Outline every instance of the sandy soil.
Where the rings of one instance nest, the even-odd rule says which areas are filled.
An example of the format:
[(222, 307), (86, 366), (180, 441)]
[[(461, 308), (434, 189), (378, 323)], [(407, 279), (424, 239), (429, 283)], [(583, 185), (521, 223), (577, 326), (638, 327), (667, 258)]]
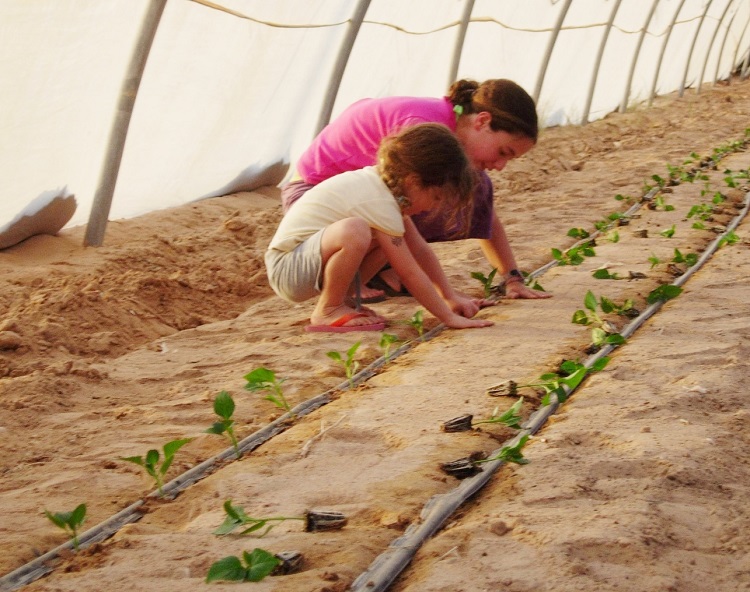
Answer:
[[(237, 461), (229, 461), (173, 499), (150, 499), (141, 507), (142, 518), (105, 541), (50, 561), (53, 572), (25, 587), (33, 591), (199, 590), (213, 561), (259, 547), (275, 553), (295, 549), (305, 557), (300, 572), (251, 584), (257, 591), (344, 591), (411, 524), (418, 524), (424, 503), (462, 483), (440, 470), (440, 464), (476, 452), (490, 453), (515, 434), (512, 428), (484, 425), (463, 433), (442, 433), (441, 422), (465, 413), (486, 419), (497, 405), (506, 410), (516, 399), (487, 397), (486, 388), (507, 378), (523, 383), (555, 370), (563, 359), (584, 360), (591, 329), (570, 322), (588, 290), (619, 303), (630, 297), (641, 311), (649, 291), (675, 278), (667, 267), (675, 252), (699, 253), (717, 236), (709, 230), (694, 230), (687, 211), (721, 192), (727, 197), (705, 226), (722, 226), (734, 216), (747, 188), (730, 189), (723, 178), (750, 166), (749, 153), (730, 153), (706, 179), (678, 185), (662, 197), (675, 210), (641, 208), (635, 218), (598, 240), (596, 254), (578, 266), (554, 266), (538, 280), (555, 297), (538, 301), (503, 301), (479, 314), (496, 322), (492, 328), (444, 332), (409, 349), (355, 389), (341, 389), (344, 373), (326, 354), (362, 343), (355, 356), (363, 368), (380, 357), (379, 334), (311, 334), (303, 332), (312, 304), (293, 306), (275, 297), (266, 282), (261, 255), (281, 215), (276, 188), (211, 199), (133, 219), (110, 222), (104, 247), (82, 248), (83, 228), (66, 229), (58, 237), (38, 236), (0, 253), (0, 505), (0, 575), (9, 573), (68, 540), (42, 513), (68, 511), (86, 502), (88, 529), (153, 492), (153, 483), (141, 468), (121, 460), (182, 437), (193, 439), (176, 454), (168, 480), (227, 449), (227, 440), (204, 432), (215, 420), (212, 399), (224, 389), (234, 397), (237, 434), (244, 439), (282, 414), (259, 394), (244, 390), (244, 375), (262, 365), (284, 379), (284, 393), (293, 406), (330, 390), (329, 403), (286, 425), (287, 429)], [(684, 294), (669, 302), (614, 354), (606, 370), (591, 376), (522, 450), (530, 464), (507, 464), (428, 541), (390, 589), (401, 591), (705, 591), (750, 590), (750, 501), (749, 404), (743, 396), (750, 358), (748, 222), (737, 228), (740, 241), (722, 248), (686, 284)], [(550, 249), (572, 246), (569, 228), (593, 229), (594, 223), (629, 206), (614, 196), (638, 199), (654, 174), (666, 179), (667, 168), (744, 138), (750, 117), (749, 81), (657, 100), (651, 109), (613, 115), (584, 127), (546, 129), (536, 149), (495, 176), (496, 204), (522, 267), (530, 272), (550, 261)], [(349, 524), (337, 532), (304, 533), (299, 522), (285, 521), (263, 538), (214, 535), (228, 498), (254, 516), (297, 516), (312, 508), (344, 512)], [(478, 296), (482, 288), (468, 273), (490, 270), (473, 240), (435, 247), (454, 285)], [(411, 298), (394, 298), (372, 306), (394, 321), (387, 331), (411, 341), (417, 333), (404, 322), (421, 307)], [(634, 271), (643, 279), (596, 280), (590, 272), (603, 266), (625, 278)], [(524, 389), (524, 419), (540, 405), (539, 393)], [(612, 314), (606, 317), (621, 327), (627, 320)], [(660, 235), (674, 226), (672, 239)]]

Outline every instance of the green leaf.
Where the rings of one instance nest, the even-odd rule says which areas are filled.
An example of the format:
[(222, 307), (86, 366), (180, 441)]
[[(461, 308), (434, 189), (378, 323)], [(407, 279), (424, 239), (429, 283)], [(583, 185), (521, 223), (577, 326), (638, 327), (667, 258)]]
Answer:
[(224, 433), (227, 429), (227, 425), (223, 422), (215, 422), (211, 427), (206, 429), (205, 433), (220, 435)]
[(592, 329), (591, 335), (593, 344), (598, 345), (602, 345), (607, 337), (607, 333), (602, 329), (597, 327)]
[(577, 324), (583, 325), (587, 325), (591, 322), (588, 316), (584, 310), (576, 310), (572, 318), (572, 323)]
[(605, 356), (598, 359), (593, 363), (591, 369), (590, 367), (590, 372), (598, 372), (602, 370), (606, 367), (610, 360), (609, 356)]
[(251, 372), (244, 376), (245, 380), (249, 383), (245, 388), (249, 388), (250, 384), (255, 385), (259, 385), (263, 383), (273, 383), (275, 380), (275, 375), (273, 371), (263, 367), (259, 367)]
[(143, 458), (140, 456), (133, 456), (129, 457), (119, 457), (120, 460), (133, 463), (143, 467), (145, 464)]
[(671, 284), (665, 284), (651, 291), (647, 298), (647, 303), (652, 304), (660, 300), (666, 301), (676, 297), (682, 293), (682, 288)]
[(246, 570), (243, 566), (239, 558), (234, 556), (228, 556), (214, 563), (209, 569), (206, 579), (206, 584), (217, 580), (238, 581), (244, 581), (246, 577)]
[(81, 504), (75, 508), (71, 514), (69, 521), (69, 525), (73, 528), (77, 528), (79, 526), (84, 522), (86, 514), (87, 509), (85, 504)]
[(593, 272), (592, 277), (596, 279), (613, 279), (608, 269), (598, 269)]
[(168, 459), (174, 456), (175, 453), (182, 447), (190, 442), (191, 442), (192, 438), (185, 438), (172, 441), (164, 445), (163, 449), (165, 457)]
[(235, 409), (235, 404), (232, 397), (227, 391), (223, 390), (216, 397), (214, 401), (214, 410), (217, 415), (225, 419), (230, 419)]
[(618, 333), (608, 335), (605, 339), (604, 342), (611, 345), (621, 345), (627, 342), (622, 335)]
[(68, 521), (70, 516), (69, 512), (54, 513), (54, 514), (46, 510), (44, 512), (46, 517), (54, 524), (60, 528), (64, 529), (68, 525)]
[(592, 291), (588, 290), (584, 300), (584, 304), (586, 308), (592, 311), (596, 311), (597, 305), (597, 301), (595, 296)]
[(243, 552), (243, 555), (248, 566), (246, 580), (254, 582), (260, 581), (272, 572), (275, 567), (282, 562), (277, 557), (271, 553), (262, 549), (256, 548), (251, 553)]
[(603, 312), (609, 314), (617, 308), (613, 301), (604, 296), (602, 296), (600, 300), (600, 305)]
[(145, 460), (145, 466), (149, 466), (154, 467), (159, 462), (160, 456), (158, 450), (152, 449), (147, 452)]
[(328, 351), (326, 355), (333, 360), (338, 362), (342, 362), (343, 363), (344, 361), (340, 353), (336, 351)]
[(576, 388), (581, 382), (585, 377), (588, 371), (585, 367), (582, 366), (572, 374), (564, 378), (560, 378), (560, 382), (565, 385), (572, 390)]

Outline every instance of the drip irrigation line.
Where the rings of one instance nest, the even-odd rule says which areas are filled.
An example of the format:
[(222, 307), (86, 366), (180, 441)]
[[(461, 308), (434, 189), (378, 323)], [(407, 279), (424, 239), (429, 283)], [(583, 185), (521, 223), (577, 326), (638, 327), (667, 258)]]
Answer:
[[(367, 592), (386, 589), (410, 561), (417, 548), (438, 529), (447, 518), (472, 495), (484, 486), (505, 461), (495, 460), (483, 464), (483, 471), (474, 477), (464, 480), (453, 492), (434, 497), (424, 505), (420, 526), (411, 525), (402, 536), (391, 544), (393, 559), (385, 552), (374, 561), (370, 568), (356, 579), (351, 590), (355, 592), (359, 582), (367, 579)], [(304, 416), (333, 401), (336, 393), (352, 389), (377, 374), (377, 370), (414, 348), (419, 342), (427, 342), (441, 333), (447, 327), (441, 323), (415, 340), (409, 341), (389, 354), (388, 358), (382, 356), (344, 382), (321, 394), (302, 402), (269, 424), (238, 442), (238, 450), (242, 453), (250, 452), (292, 426), (296, 418)], [(52, 562), (63, 553), (74, 551), (73, 541), (68, 541), (10, 572), (0, 577), (0, 592), (10, 592), (26, 585), (53, 571)], [(231, 447), (195, 466), (163, 485), (161, 494), (157, 489), (151, 492), (144, 498), (174, 499), (179, 493), (207, 476), (224, 464), (238, 459), (235, 449)], [(80, 534), (78, 538), (78, 548), (82, 549), (109, 538), (125, 525), (140, 520), (144, 513), (144, 499), (140, 499), (104, 521)], [(493, 452), (492, 457), (508, 446), (515, 446), (524, 435), (534, 435), (560, 405), (555, 395), (549, 403), (532, 414), (522, 430), (504, 446)], [(717, 250), (722, 237), (734, 229), (746, 214), (750, 205), (747, 198), (743, 210), (719, 237), (714, 240), (701, 257), (674, 285), (681, 285)], [(625, 337), (629, 336), (665, 302), (658, 300), (620, 332)], [(655, 186), (621, 216), (630, 217), (646, 202), (650, 201), (663, 188)], [(589, 369), (600, 358), (613, 350), (616, 346), (606, 345), (582, 364)], [(553, 260), (529, 274), (528, 278), (537, 278), (560, 262)], [(385, 572), (386, 587), (373, 587), (371, 574)], [(569, 248), (576, 248), (602, 233), (598, 229), (586, 239), (582, 239)], [(700, 169), (716, 164), (724, 155), (719, 155), (717, 160), (709, 159)], [(567, 397), (573, 389), (563, 385)]]
[[(483, 463), (481, 472), (474, 476), (463, 479), (459, 485), (449, 492), (436, 495), (429, 499), (420, 513), (420, 522), (409, 526), (401, 537), (394, 540), (383, 553), (378, 556), (365, 571), (356, 578), (349, 589), (352, 592), (385, 592), (411, 561), (417, 551), (450, 517), (460, 507), (489, 482), (496, 472), (506, 463), (501, 459)], [(498, 455), (504, 448), (516, 446), (524, 436), (535, 434), (557, 410), (561, 404), (555, 394), (550, 400), (550, 404), (542, 407), (532, 414), (519, 432), (501, 447), (491, 453), (490, 458)], [(715, 253), (724, 237), (734, 230), (747, 213), (750, 206), (750, 193), (746, 193), (744, 208), (726, 228), (724, 232), (713, 241), (696, 263), (676, 280), (672, 285), (681, 286)], [(623, 337), (631, 335), (664, 304), (665, 300), (659, 300), (651, 305), (636, 318), (632, 320), (622, 332)], [(619, 346), (608, 344), (586, 359), (583, 364), (588, 370), (599, 360)], [(581, 384), (573, 388), (563, 385), (566, 400)]]

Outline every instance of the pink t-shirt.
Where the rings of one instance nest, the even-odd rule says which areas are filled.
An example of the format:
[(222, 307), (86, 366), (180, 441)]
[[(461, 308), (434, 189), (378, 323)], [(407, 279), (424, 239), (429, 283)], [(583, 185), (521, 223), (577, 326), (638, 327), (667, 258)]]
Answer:
[(374, 165), (378, 148), (383, 138), (396, 133), (405, 128), (424, 123), (437, 123), (445, 125), (452, 131), (456, 131), (456, 121), (452, 103), (446, 98), (396, 97), (363, 99), (350, 106), (323, 130), (301, 156), (296, 165), (298, 173), (306, 183), (315, 184), (343, 172)]

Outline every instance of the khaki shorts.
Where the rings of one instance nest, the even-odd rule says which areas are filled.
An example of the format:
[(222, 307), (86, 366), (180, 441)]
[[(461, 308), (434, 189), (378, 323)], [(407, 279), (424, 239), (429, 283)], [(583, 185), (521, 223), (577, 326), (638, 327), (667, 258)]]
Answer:
[(322, 260), (321, 249), (322, 237), (325, 229), (321, 229), (293, 250), (288, 252), (272, 249), (266, 250), (265, 261), (269, 282), (272, 288), (277, 295), (291, 302), (301, 302), (315, 297), (320, 294), (322, 281)]

